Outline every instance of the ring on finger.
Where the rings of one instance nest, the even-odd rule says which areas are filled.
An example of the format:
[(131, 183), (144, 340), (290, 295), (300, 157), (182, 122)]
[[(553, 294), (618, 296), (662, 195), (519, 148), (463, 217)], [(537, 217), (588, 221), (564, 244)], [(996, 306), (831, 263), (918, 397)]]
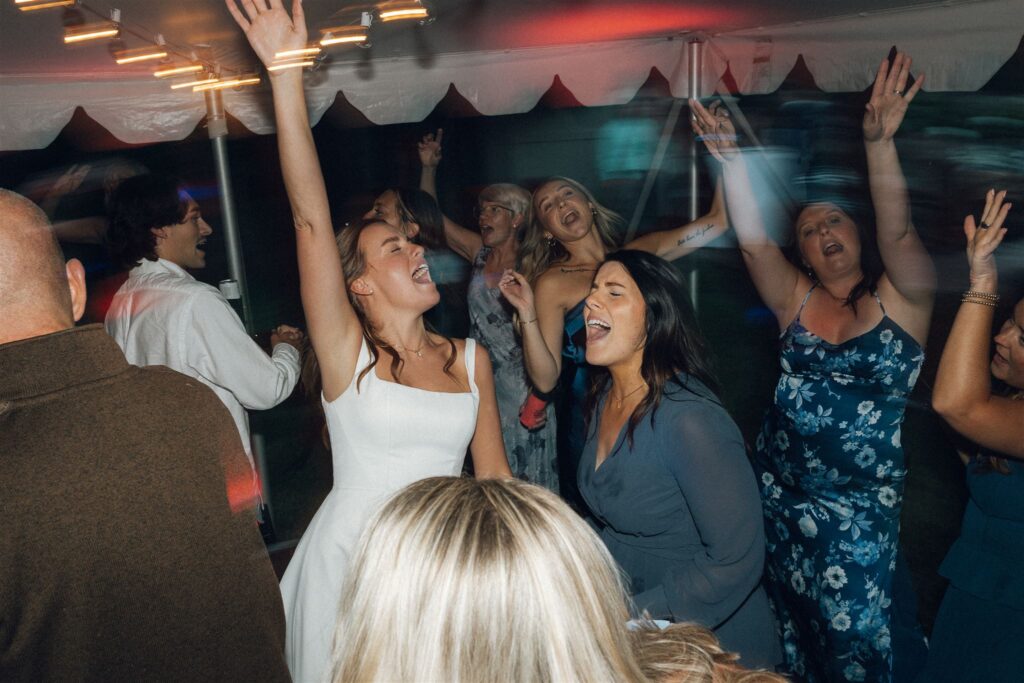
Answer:
[(991, 227), (991, 225), (983, 220), (982, 220), (979, 226), (980, 229), (987, 229)]
[(903, 91), (899, 89), (895, 89), (894, 92), (894, 94), (902, 97), (904, 93), (903, 92)]

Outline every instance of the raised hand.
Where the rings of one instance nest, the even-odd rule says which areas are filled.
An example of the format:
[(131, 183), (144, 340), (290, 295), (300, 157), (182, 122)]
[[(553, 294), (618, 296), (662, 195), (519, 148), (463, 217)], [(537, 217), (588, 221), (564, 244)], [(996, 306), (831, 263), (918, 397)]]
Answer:
[(498, 286), (504, 296), (520, 315), (521, 323), (525, 324), (530, 321), (536, 321), (536, 312), (533, 291), (529, 283), (524, 276), (514, 270), (505, 270), (502, 276)]
[(696, 99), (689, 99), (689, 105), (692, 113), (691, 126), (698, 138), (703, 141), (708, 150), (715, 158), (724, 163), (738, 155), (739, 150), (735, 128), (730, 118), (727, 108), (718, 99), (706, 108)]
[(421, 164), (423, 167), (430, 168), (437, 167), (442, 159), (442, 145), (443, 129), (438, 128), (436, 134), (430, 133), (426, 134), (418, 144), (418, 151)]
[[(293, 0), (291, 18), (284, 8), (281, 0), (225, 0), (228, 10), (241, 28), (254, 51), (267, 68), (273, 64), (278, 53), (307, 47), (307, 32), (301, 0)], [(286, 70), (278, 73), (289, 73), (295, 70)], [(239, 4), (245, 10), (244, 14), (239, 8)]]
[(985, 207), (981, 215), (980, 223), (976, 224), (973, 215), (968, 215), (964, 221), (964, 231), (967, 238), (967, 256), (970, 267), (970, 281), (972, 290), (987, 286), (994, 290), (997, 273), (994, 253), (1008, 231), (1003, 224), (1012, 204), (1004, 202), (1006, 194), (1005, 190), (997, 192), (989, 190), (986, 195)]
[(908, 91), (906, 85), (910, 74), (911, 58), (903, 53), (897, 53), (891, 65), (888, 59), (882, 61), (877, 72), (870, 99), (866, 106), (862, 125), (864, 139), (867, 143), (891, 140), (899, 128), (909, 105), (920, 89), (924, 81), (924, 73), (920, 74)]

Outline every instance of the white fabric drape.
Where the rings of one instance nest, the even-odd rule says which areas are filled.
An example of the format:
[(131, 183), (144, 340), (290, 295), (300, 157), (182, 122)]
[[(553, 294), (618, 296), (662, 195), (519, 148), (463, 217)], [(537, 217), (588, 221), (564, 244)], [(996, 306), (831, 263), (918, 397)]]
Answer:
[[(312, 120), (317, 121), (340, 93), (372, 122), (382, 124), (419, 121), (427, 116), (452, 86), (484, 115), (521, 113), (532, 109), (557, 77), (587, 107), (628, 102), (655, 68), (669, 80), (673, 96), (686, 97), (686, 36), (528, 49), (438, 54), (423, 60), (408, 58), (359, 60), (360, 54), (339, 60), (315, 76), (307, 92)], [(926, 91), (971, 91), (980, 88), (1013, 53), (1022, 37), (1021, 0), (983, 0), (966, 4), (928, 6), (908, 10), (707, 36), (703, 77), (706, 93), (714, 89), (728, 66), (742, 93), (766, 93), (776, 89), (802, 54), (818, 86), (827, 91), (856, 91), (868, 87), (880, 60), (894, 44), (914, 57), (914, 70), (927, 72)], [(168, 84), (153, 79), (69, 81), (53, 75), (0, 76), (0, 151), (46, 147), (67, 123), (77, 105), (119, 139), (135, 144), (186, 138), (206, 112), (203, 97), (188, 90), (169, 91)], [(268, 91), (248, 89), (224, 94), (226, 109), (256, 134), (274, 131)]]

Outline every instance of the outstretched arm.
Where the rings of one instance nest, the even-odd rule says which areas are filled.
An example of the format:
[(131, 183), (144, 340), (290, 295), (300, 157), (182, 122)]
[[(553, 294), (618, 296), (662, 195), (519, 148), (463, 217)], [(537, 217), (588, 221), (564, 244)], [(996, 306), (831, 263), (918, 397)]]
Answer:
[(898, 52), (891, 65), (887, 59), (880, 64), (863, 120), (863, 131), (871, 196), (875, 212), (878, 244), (887, 277), (897, 292), (913, 305), (925, 307), (930, 312), (936, 281), (934, 266), (912, 223), (907, 183), (901, 167), (893, 138), (900, 126), (910, 103), (919, 91), (924, 80), (922, 73), (907, 91), (906, 86), (910, 74), (911, 58)]
[[(984, 304), (986, 297), (997, 293), (997, 275), (994, 253), (1008, 231), (1002, 226), (1011, 205), (1003, 203), (1005, 191), (997, 193), (989, 190), (981, 220), (981, 227), (976, 226), (973, 216), (965, 218), (964, 229), (968, 241), (967, 252), (970, 265), (970, 292), (983, 295), (968, 298), (960, 306), (941, 358), (932, 396), (933, 407), (953, 428), (976, 443), (1004, 454), (1024, 458), (1024, 402), (992, 395), (989, 365), (989, 335), (992, 328), (994, 306)], [(1010, 344), (1024, 344), (1024, 320), (1010, 320), (1006, 325), (1017, 327)]]
[(646, 251), (667, 260), (674, 260), (682, 257), (711, 242), (726, 232), (729, 226), (726, 212), (722, 179), (720, 178), (716, 183), (712, 204), (707, 214), (692, 222), (673, 229), (650, 233), (627, 243), (626, 248)]
[(729, 220), (736, 233), (742, 255), (752, 279), (763, 301), (773, 312), (781, 327), (785, 327), (795, 315), (802, 295), (811, 287), (811, 280), (789, 262), (777, 244), (767, 233), (751, 184), (744, 159), (737, 145), (734, 127), (725, 108), (717, 102), (707, 109), (696, 100), (689, 100), (693, 114), (692, 129), (703, 141), (711, 154), (721, 162), (725, 196)]
[[(420, 189), (429, 194), (437, 201), (436, 175), (438, 167), (442, 157), (442, 145), (443, 129), (438, 129), (436, 134), (426, 134), (417, 146), (421, 165)], [(449, 247), (457, 254), (472, 262), (482, 247), (482, 237), (477, 233), (472, 231), (451, 220), (447, 215), (443, 215), (445, 237)]]
[[(270, 73), (277, 128), (278, 146), (284, 180), (292, 211), (295, 229), (302, 301), (308, 325), (310, 338), (320, 364), (325, 398), (332, 401), (348, 386), (353, 375), (361, 341), (361, 326), (346, 294), (347, 288), (334, 236), (326, 190), (309, 123), (300, 70), (287, 69)], [(243, 13), (234, 0), (226, 0), (228, 9), (245, 34), (251, 46), (265, 66), (271, 66), (278, 52), (306, 47), (307, 35), (301, 0), (293, 0), (291, 18), (284, 9), (281, 0), (242, 0)]]

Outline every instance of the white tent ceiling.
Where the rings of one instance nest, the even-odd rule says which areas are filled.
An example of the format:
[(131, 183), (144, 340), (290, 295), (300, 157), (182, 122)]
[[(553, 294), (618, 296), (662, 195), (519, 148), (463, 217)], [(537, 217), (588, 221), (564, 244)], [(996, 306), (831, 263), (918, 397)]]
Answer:
[[(917, 0), (650, 0), (631, 2), (596, 0), (434, 0), (435, 23), (422, 27), (406, 23), (373, 26), (371, 49), (349, 48), (332, 53), (331, 61), (312, 77), (308, 91), (312, 118), (317, 121), (339, 92), (371, 121), (380, 124), (417, 121), (428, 115), (453, 85), (483, 115), (520, 113), (532, 109), (557, 76), (581, 103), (590, 106), (627, 102), (656, 67), (669, 81), (674, 96), (687, 95), (686, 42), (695, 36), (707, 41), (701, 90), (712, 92), (728, 67), (742, 93), (761, 93), (775, 90), (802, 54), (818, 85), (828, 91), (856, 91), (868, 86), (879, 61), (894, 44), (914, 57), (916, 70), (927, 72), (925, 90), (976, 90), (1013, 54), (1024, 32), (1021, 0), (952, 0), (924, 3)], [(66, 48), (62, 43), (61, 9), (22, 13), (8, 0), (0, 4), (0, 151), (46, 147), (69, 121), (77, 105), (121, 140), (135, 144), (184, 138), (206, 113), (203, 97), (151, 77), (152, 66), (116, 66), (102, 43)], [(251, 71), (255, 60), (220, 0), (112, 0), (84, 0), (87, 7), (107, 16), (111, 7), (119, 7), (129, 48), (158, 33), (185, 54), (194, 51), (226, 70)], [(253, 132), (273, 131), (267, 93), (258, 89), (224, 92), (225, 108)], [(305, 0), (311, 36), (354, 3), (337, 0)]]

